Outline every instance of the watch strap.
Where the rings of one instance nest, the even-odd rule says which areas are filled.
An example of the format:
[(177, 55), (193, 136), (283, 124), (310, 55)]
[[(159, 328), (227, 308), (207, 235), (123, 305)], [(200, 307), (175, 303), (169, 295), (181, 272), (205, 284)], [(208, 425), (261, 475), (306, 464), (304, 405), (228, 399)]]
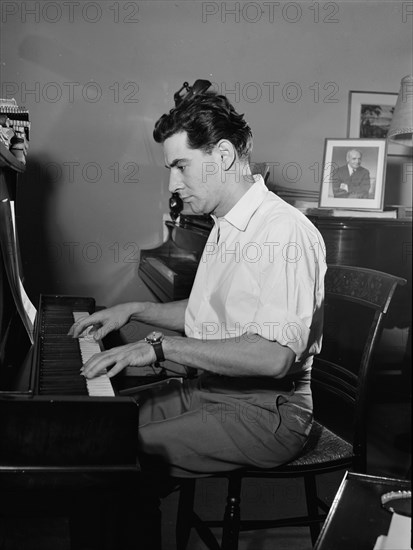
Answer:
[(162, 343), (163, 342), (153, 342), (151, 344), (155, 352), (156, 358), (157, 358), (157, 362), (163, 362), (165, 361), (165, 357), (163, 352)]

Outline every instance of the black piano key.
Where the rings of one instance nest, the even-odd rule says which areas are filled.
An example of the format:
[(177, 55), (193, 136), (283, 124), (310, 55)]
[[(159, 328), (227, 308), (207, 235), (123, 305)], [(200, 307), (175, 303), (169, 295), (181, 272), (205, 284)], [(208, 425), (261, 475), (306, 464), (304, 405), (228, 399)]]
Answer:
[(76, 301), (75, 308), (70, 301), (67, 305), (63, 303), (46, 303), (42, 310), (40, 338), (39, 394), (88, 395), (85, 377), (80, 375), (80, 369), (82, 365), (82, 359), (78, 340), (73, 338), (67, 334), (74, 321), (73, 311), (86, 311), (88, 310)]

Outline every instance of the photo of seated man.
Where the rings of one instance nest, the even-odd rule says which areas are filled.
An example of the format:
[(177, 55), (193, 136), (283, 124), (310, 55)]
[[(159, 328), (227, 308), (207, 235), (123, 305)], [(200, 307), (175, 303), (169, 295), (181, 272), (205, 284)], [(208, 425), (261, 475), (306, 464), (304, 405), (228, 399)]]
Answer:
[(362, 160), (362, 153), (356, 149), (350, 149), (346, 155), (346, 165), (340, 166), (333, 172), (332, 179), (332, 185), (333, 193), (335, 198), (359, 198), (366, 199), (370, 198), (370, 187), (371, 183), (369, 170), (361, 166)]

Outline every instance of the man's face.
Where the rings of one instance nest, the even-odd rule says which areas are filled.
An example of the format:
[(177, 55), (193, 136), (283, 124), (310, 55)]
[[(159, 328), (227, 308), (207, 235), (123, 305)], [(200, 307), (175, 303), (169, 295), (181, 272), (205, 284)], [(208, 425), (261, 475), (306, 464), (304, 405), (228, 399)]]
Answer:
[(348, 162), (350, 166), (354, 169), (357, 169), (361, 164), (361, 154), (358, 152), (350, 152), (349, 155), (349, 160)]
[(215, 212), (221, 201), (224, 186), (221, 182), (221, 168), (219, 152), (216, 147), (209, 155), (198, 149), (190, 149), (187, 145), (187, 132), (180, 132), (165, 140), (163, 144), (166, 167), (170, 170), (169, 189), (171, 193), (177, 192), (183, 201), (185, 205), (189, 205), (193, 212), (197, 214)]

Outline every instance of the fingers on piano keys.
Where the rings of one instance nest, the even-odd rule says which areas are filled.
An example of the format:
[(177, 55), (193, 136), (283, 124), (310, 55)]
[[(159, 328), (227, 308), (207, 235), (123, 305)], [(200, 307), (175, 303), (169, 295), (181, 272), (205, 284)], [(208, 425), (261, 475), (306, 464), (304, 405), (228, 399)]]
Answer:
[[(86, 379), (87, 388), (89, 396), (114, 396), (115, 394), (110, 380), (107, 374), (107, 370), (103, 374), (91, 379)], [(102, 350), (101, 343), (95, 340), (94, 339), (91, 333), (93, 327), (88, 327), (79, 338), (79, 344), (82, 360), (82, 364), (84, 364), (94, 355)], [(79, 322), (90, 315), (86, 312), (77, 312), (73, 312), (74, 321)]]

